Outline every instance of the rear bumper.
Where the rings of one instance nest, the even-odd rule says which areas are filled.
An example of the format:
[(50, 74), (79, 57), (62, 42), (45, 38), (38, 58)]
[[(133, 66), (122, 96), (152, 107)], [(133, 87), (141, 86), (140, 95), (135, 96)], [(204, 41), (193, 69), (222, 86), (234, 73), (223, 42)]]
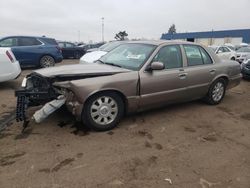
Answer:
[(61, 56), (59, 56), (55, 58), (55, 62), (58, 63), (62, 62), (63, 58), (62, 54)]
[(19, 77), (21, 73), (21, 69), (18, 61), (17, 61), (13, 63), (12, 64), (11, 71), (6, 73), (6, 72), (0, 74), (0, 82), (9, 81), (9, 80), (13, 80)]
[(238, 74), (240, 75), (237, 75), (233, 77), (230, 78), (229, 81), (227, 88), (228, 89), (235, 87), (240, 84), (240, 83), (242, 79), (242, 74)]

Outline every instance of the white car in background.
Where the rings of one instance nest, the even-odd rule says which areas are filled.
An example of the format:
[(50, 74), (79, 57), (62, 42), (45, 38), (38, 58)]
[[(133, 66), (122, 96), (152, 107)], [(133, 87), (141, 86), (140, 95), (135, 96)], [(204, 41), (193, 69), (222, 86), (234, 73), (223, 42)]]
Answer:
[(220, 59), (227, 60), (236, 60), (236, 52), (228, 47), (229, 46), (209, 46), (219, 57)]
[(109, 52), (117, 47), (123, 43), (125, 42), (123, 41), (112, 41), (114, 42), (110, 42), (103, 45), (99, 48), (98, 48), (94, 51), (89, 52), (85, 54), (85, 55), (80, 58), (80, 63), (92, 63), (96, 61)]
[(11, 80), (15, 79), (20, 75), (21, 71), (21, 69), (19, 63), (16, 59), (10, 48), (0, 48), (0, 66), (1, 64), (0, 73), (0, 82), (8, 81)]
[(236, 59), (239, 63), (243, 63), (242, 62), (247, 60), (250, 59), (250, 47), (242, 47), (236, 51)]

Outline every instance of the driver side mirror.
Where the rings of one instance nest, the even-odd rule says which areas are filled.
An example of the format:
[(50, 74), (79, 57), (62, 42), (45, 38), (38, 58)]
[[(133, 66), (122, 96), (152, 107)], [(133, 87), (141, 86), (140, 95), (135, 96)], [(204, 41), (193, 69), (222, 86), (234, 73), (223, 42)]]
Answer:
[(222, 50), (218, 50), (217, 53), (217, 54), (222, 53)]
[(147, 70), (152, 70), (150, 71), (155, 70), (161, 70), (165, 69), (165, 65), (161, 62), (152, 62), (150, 66), (149, 66)]

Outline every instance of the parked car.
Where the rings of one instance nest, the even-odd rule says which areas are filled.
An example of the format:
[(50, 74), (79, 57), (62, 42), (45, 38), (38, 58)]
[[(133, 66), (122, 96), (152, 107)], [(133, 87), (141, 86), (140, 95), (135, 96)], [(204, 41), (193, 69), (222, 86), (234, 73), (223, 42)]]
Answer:
[(221, 59), (228, 60), (236, 60), (236, 52), (227, 46), (210, 46), (210, 47)]
[(78, 46), (73, 43), (67, 42), (58, 42), (60, 49), (61, 47), (63, 57), (66, 58), (71, 58), (80, 59), (80, 57), (82, 57), (86, 52), (84, 48)]
[(82, 121), (87, 126), (98, 131), (104, 131), (114, 128), (118, 123), (124, 114), (136, 112), (161, 106), (172, 103), (194, 100), (203, 98), (208, 103), (212, 105), (219, 104), (224, 97), (226, 90), (236, 86), (241, 82), (241, 72), (239, 63), (235, 61), (222, 61), (212, 52), (205, 47), (195, 43), (170, 41), (136, 41), (122, 44), (101, 58), (97, 63), (69, 65), (37, 70), (26, 77), (23, 85), (23, 89), (15, 92), (19, 102), (17, 108), (17, 120), (21, 121), (26, 119), (24, 110), (28, 106), (45, 104), (47, 102), (60, 103), (65, 101), (69, 109), (77, 119)]
[(0, 71), (0, 82), (2, 82), (12, 80), (17, 78), (21, 73), (21, 69), (19, 63), (16, 59), (10, 48), (0, 48), (0, 62), (1, 66)]
[(246, 60), (249, 59), (250, 59), (250, 47), (242, 47), (236, 51), (236, 60), (240, 63), (241, 63)]
[(80, 63), (92, 63), (101, 58), (101, 57), (117, 47), (123, 43), (125, 42), (122, 41), (112, 41), (114, 42), (110, 42), (103, 45), (99, 48), (95, 48), (95, 50), (92, 49), (91, 51), (87, 51), (87, 52), (84, 56), (80, 58)]
[(82, 46), (85, 50), (86, 51), (90, 50), (88, 49), (92, 49), (96, 48), (94, 49), (98, 48), (104, 44), (106, 43), (103, 42), (99, 42), (101, 43), (88, 44), (80, 45), (81, 48)]
[(243, 78), (248, 79), (250, 79), (250, 58), (241, 63), (241, 67)]
[(57, 63), (61, 62), (63, 58), (61, 52), (61, 50), (58, 45), (55, 39), (44, 37), (40, 37), (20, 36), (11, 36), (0, 39), (0, 47), (10, 47), (16, 58), (19, 62), (21, 67), (47, 67), (54, 66), (55, 63)]

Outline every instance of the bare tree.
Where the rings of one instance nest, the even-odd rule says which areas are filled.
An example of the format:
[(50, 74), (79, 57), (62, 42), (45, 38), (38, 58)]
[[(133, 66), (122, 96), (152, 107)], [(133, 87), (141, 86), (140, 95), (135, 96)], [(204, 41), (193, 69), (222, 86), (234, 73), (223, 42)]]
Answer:
[(175, 24), (172, 24), (169, 29), (168, 32), (169, 34), (173, 34), (177, 32), (176, 31)]
[(125, 40), (128, 35), (126, 32), (127, 31), (120, 31), (120, 32), (116, 34), (114, 38), (117, 40)]

